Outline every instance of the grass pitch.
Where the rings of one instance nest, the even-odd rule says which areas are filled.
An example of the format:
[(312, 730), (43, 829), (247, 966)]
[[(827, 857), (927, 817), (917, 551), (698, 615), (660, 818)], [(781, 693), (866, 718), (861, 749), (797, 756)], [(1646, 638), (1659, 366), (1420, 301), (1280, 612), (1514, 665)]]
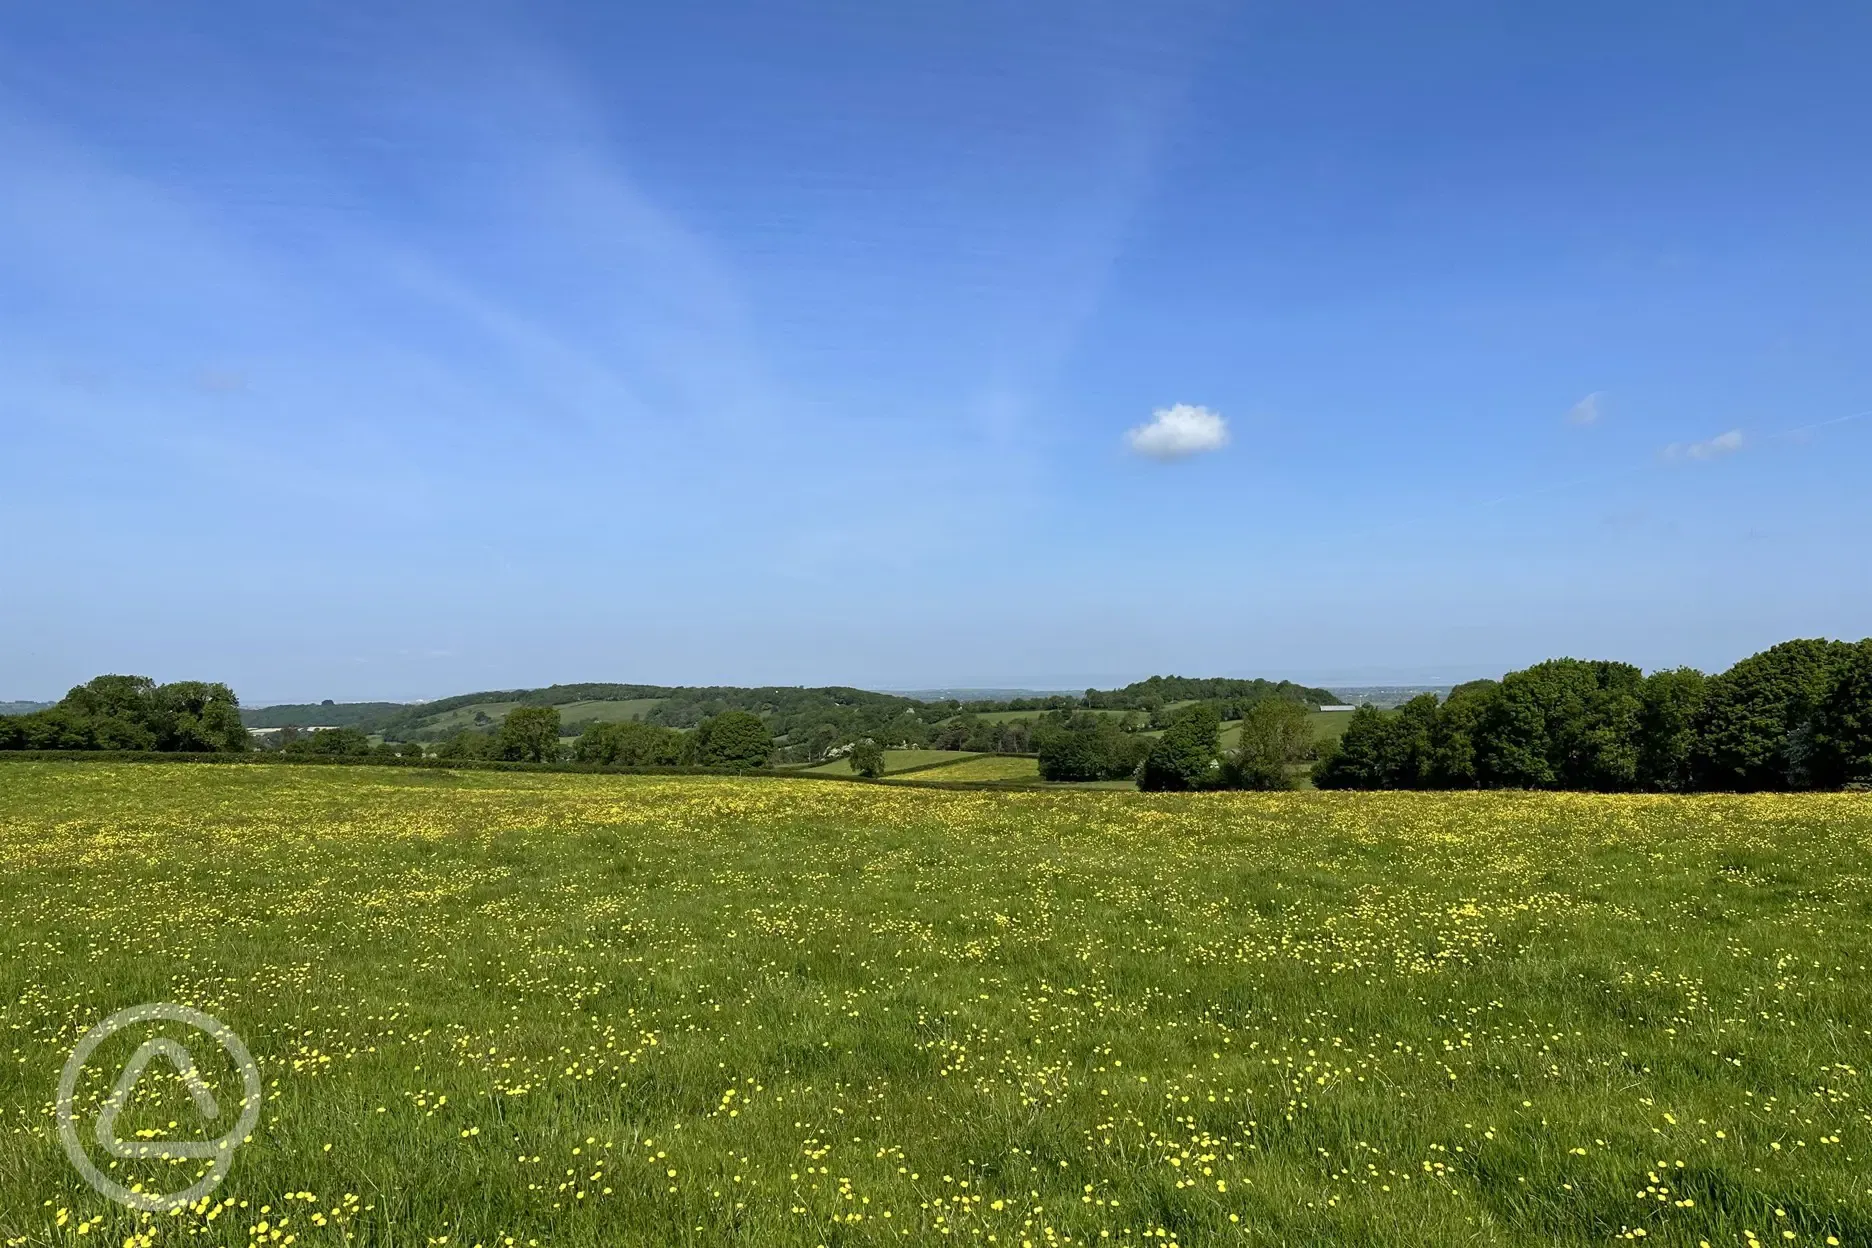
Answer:
[[(1659, 798), (1491, 794), (1146, 794), (948, 791), (793, 780), (619, 777), (325, 767), (0, 763), (0, 1244), (709, 1245), (1061, 1244), (1512, 1245), (1872, 1243), (1872, 1124), (1868, 1120), (1872, 804), (1857, 796)], [(235, 1028), (259, 1060), (267, 1092), (260, 1125), (218, 1190), (179, 1216), (129, 1214), (84, 1187), (60, 1148), (50, 1111), (61, 1067), (81, 1033), (118, 1008), (155, 999), (201, 1007)], [(174, 1079), (150, 1076), (121, 1118), (125, 1138), (188, 1135), (201, 1117)], [(85, 1127), (80, 1139), (118, 1179), (171, 1191), (200, 1164), (108, 1160)], [(138, 1036), (101, 1047), (78, 1087), (86, 1124)], [(225, 1116), (239, 1097), (209, 1062)]]

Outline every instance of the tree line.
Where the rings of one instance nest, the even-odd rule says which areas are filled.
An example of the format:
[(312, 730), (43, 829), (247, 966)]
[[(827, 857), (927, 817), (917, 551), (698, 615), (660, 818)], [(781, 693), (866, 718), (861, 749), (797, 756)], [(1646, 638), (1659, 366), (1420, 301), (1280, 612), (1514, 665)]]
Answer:
[(1224, 750), (1219, 743), (1226, 704), (1206, 700), (1172, 710), (1160, 736), (1145, 737), (1119, 717), (1086, 712), (1043, 719), (1035, 729), (1041, 778), (1060, 781), (1136, 780), (1145, 791), (1184, 791), (1208, 789), (1280, 790), (1296, 787), (1295, 767), (1313, 757), (1316, 749), (1307, 703), (1274, 695), (1251, 702), (1240, 714), (1240, 736), (1233, 749)]
[[(522, 706), (512, 709), (492, 731), (462, 730), (439, 745), (433, 755), (439, 759), (524, 761), (537, 763), (574, 762), (614, 766), (700, 766), (745, 769), (770, 766), (774, 751), (773, 735), (759, 715), (743, 711), (724, 711), (686, 731), (639, 721), (606, 721), (590, 723), (569, 746), (561, 736), (561, 716), (556, 706)], [(333, 736), (342, 731), (310, 733), (313, 738)], [(396, 748), (421, 750), (421, 746), (410, 743)]]
[(1342, 738), (1315, 766), (1312, 779), (1321, 788), (1368, 789), (1528, 788), (1614, 792), (1789, 791), (1872, 785), (1872, 639), (1852, 643), (1808, 638), (1781, 643), (1711, 677), (1689, 667), (1644, 673), (1631, 664), (1563, 658), (1454, 688), (1446, 700), (1423, 694), (1388, 715), (1365, 707), (1355, 711)]
[(0, 717), (0, 749), (214, 752), (246, 750), (250, 736), (240, 717), (238, 700), (226, 684), (190, 681), (161, 684), (143, 676), (103, 675), (70, 690), (61, 701), (48, 708), (21, 715)]

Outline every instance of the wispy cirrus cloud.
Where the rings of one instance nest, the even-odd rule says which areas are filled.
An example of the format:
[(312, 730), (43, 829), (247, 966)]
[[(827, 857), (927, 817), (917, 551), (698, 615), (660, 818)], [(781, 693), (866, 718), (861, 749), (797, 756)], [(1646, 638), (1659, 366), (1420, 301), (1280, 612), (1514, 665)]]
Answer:
[(1663, 448), (1662, 457), (1668, 460), (1678, 460), (1683, 459), (1701, 461), (1719, 458), (1739, 451), (1744, 445), (1744, 435), (1740, 429), (1733, 429), (1707, 440), (1688, 443), (1673, 443)]
[(1125, 436), (1132, 453), (1161, 461), (1171, 461), (1220, 450), (1230, 442), (1227, 421), (1218, 413), (1199, 405), (1178, 404), (1155, 410), (1151, 422), (1130, 429)]
[(1578, 401), (1567, 411), (1565, 419), (1568, 424), (1579, 426), (1586, 426), (1598, 423), (1603, 418), (1606, 391), (1594, 391)]

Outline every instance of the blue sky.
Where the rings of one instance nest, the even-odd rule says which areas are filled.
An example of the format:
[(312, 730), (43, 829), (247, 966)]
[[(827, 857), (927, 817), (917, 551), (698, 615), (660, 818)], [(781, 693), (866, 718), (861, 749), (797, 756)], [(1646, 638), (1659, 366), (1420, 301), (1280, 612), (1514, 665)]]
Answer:
[(1872, 225), (1866, 5), (965, 4), (435, 5), (24, 4), (0, 9), (0, 698), (50, 697), (102, 670), (230, 680), (246, 701), (415, 697), (570, 680), (1076, 687), (1166, 672), (1421, 682), (1490, 674), (1558, 654), (1717, 668), (1787, 636), (1872, 633)]

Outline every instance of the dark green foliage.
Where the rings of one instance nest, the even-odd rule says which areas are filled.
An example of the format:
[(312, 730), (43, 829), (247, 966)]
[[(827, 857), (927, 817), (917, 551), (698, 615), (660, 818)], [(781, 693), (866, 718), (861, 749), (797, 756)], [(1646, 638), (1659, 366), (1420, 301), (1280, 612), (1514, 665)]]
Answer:
[(1429, 769), (1436, 786), (1446, 788), (1476, 788), (1483, 782), (1477, 754), (1477, 742), (1483, 731), (1483, 723), (1500, 688), (1499, 681), (1479, 680), (1457, 685), (1437, 712), (1431, 729), (1432, 753)]
[(1816, 705), (1805, 732), (1802, 752), (1805, 776), (1815, 787), (1831, 788), (1872, 783), (1872, 639), (1849, 646), (1849, 651), (1836, 663), (1833, 680)]
[(1021, 719), (1002, 721), (984, 720), (971, 713), (965, 712), (944, 723), (930, 739), (931, 748), (980, 752), (1017, 754), (1037, 752), (1036, 734), (1044, 721)]
[(759, 715), (750, 712), (730, 710), (702, 722), (690, 735), (690, 761), (703, 765), (742, 768), (765, 767), (773, 754), (773, 737)]
[(340, 727), (296, 735), (281, 743), (281, 751), (288, 754), (317, 755), (358, 756), (372, 754), (372, 744), (365, 734), (353, 727)]
[(1485, 781), (1504, 787), (1616, 791), (1635, 787), (1638, 773), (1637, 729), (1643, 678), (1639, 668), (1624, 663), (1555, 659), (1505, 677), (1485, 716), (1478, 768)]
[(1429, 788), (1432, 783), (1432, 729), (1436, 715), (1436, 694), (1423, 694), (1388, 714), (1369, 704), (1359, 707), (1334, 746), (1312, 768), (1312, 782), (1324, 790), (1397, 790), (1401, 788)]
[(1221, 781), (1225, 787), (1254, 790), (1281, 790), (1295, 787), (1288, 766), (1306, 760), (1315, 748), (1306, 705), (1289, 699), (1269, 697), (1250, 707), (1243, 716), (1238, 747), (1222, 760)]
[(1077, 782), (1124, 779), (1134, 776), (1150, 747), (1149, 741), (1124, 731), (1119, 720), (1111, 716), (1080, 712), (1067, 717), (1047, 718), (1034, 730), (1033, 741), (1038, 753), (1039, 774), (1045, 780)]
[(237, 699), (225, 684), (186, 681), (159, 686), (148, 677), (105, 675), (72, 689), (61, 702), (48, 709), (0, 721), (0, 749), (153, 750), (167, 752), (231, 752), (249, 749), (249, 735), (240, 720)]
[(849, 764), (854, 773), (870, 778), (876, 778), (883, 774), (885, 758), (884, 748), (870, 738), (859, 741), (853, 745), (849, 755)]
[(587, 727), (575, 743), (574, 756), (578, 762), (630, 766), (674, 766), (682, 761), (685, 743), (683, 733), (673, 729), (634, 721), (630, 722), (597, 722)]
[(1176, 791), (1213, 787), (1220, 780), (1219, 743), (1220, 716), (1215, 706), (1208, 703), (1199, 703), (1185, 709), (1149, 749), (1139, 777), (1139, 788), (1149, 791)]
[(1787, 641), (1742, 661), (1724, 673), (1711, 679), (1698, 724), (1698, 739), (1690, 761), (1693, 777), (1698, 788), (1750, 791), (1789, 789), (1798, 785), (1793, 745), (1802, 721), (1823, 701), (1835, 670), (1853, 649), (1845, 643), (1818, 639)]
[(494, 733), (463, 730), (442, 743), (436, 751), (435, 757), (444, 760), (473, 760), (490, 761), (502, 758), (499, 737)]
[(1689, 790), (1692, 783), (1691, 760), (1697, 739), (1696, 724), (1706, 699), (1708, 679), (1694, 668), (1682, 667), (1652, 673), (1644, 679), (1640, 694), (1637, 777), (1639, 787), (1650, 791), (1677, 792)]
[(514, 708), (505, 718), (498, 735), (500, 757), (510, 761), (545, 762), (558, 761), (560, 754), (560, 714), (555, 706), (523, 706)]
[(1428, 695), (1405, 705), (1392, 717), (1361, 707), (1337, 745), (1314, 768), (1315, 783), (1324, 788), (1409, 788), (1508, 787), (1611, 791), (1775, 790), (1837, 787), (1872, 782), (1872, 639), (1854, 644), (1810, 640), (1785, 643), (1747, 659), (1714, 679), (1686, 667), (1642, 676), (1630, 665), (1559, 659), (1510, 674), (1501, 681), (1459, 685), (1441, 707)]
[(1279, 698), (1313, 707), (1338, 702), (1338, 697), (1329, 690), (1298, 685), (1288, 681), (1272, 682), (1262, 679), (1200, 679), (1171, 676), (1155, 676), (1112, 691), (1087, 690), (1082, 701), (1084, 706), (1094, 709), (1137, 709), (1149, 711), (1173, 703), (1196, 701), (1212, 701), (1243, 709), (1266, 698)]

